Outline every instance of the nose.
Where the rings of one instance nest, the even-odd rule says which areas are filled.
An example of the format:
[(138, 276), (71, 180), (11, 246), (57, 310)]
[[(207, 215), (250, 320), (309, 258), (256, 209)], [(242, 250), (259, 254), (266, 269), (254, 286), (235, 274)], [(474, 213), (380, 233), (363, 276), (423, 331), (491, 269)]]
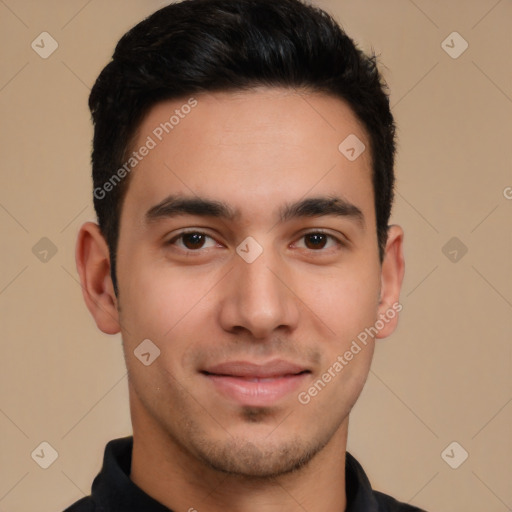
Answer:
[(270, 250), (265, 250), (257, 259), (249, 263), (239, 256), (235, 257), (234, 267), (229, 273), (223, 286), (220, 307), (220, 320), (222, 327), (227, 331), (232, 332), (249, 331), (250, 338), (262, 340), (271, 336), (278, 330), (294, 331), (297, 326), (299, 318), (299, 300), (293, 292), (293, 274), (282, 259), (272, 254)]

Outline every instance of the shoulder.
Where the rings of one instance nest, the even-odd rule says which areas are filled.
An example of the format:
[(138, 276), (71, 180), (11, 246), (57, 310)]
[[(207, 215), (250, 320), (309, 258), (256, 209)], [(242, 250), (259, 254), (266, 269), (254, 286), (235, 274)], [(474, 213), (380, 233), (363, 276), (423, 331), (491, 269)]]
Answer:
[(359, 512), (363, 511), (372, 512), (427, 512), (419, 508), (409, 504), (401, 502), (388, 495), (373, 489), (367, 476), (359, 462), (348, 452), (346, 452), (346, 489), (348, 506), (346, 512)]
[(101, 512), (101, 510), (96, 507), (91, 497), (84, 497), (67, 508), (62, 512)]
[(373, 491), (374, 496), (379, 506), (378, 508), (379, 512), (426, 512), (424, 510), (414, 506), (398, 501), (392, 497), (378, 491)]

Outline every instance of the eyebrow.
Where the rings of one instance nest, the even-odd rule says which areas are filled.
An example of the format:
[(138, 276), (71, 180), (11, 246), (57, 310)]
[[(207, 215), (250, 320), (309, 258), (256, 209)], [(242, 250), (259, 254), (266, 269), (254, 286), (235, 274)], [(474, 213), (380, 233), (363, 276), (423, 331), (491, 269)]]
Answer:
[[(196, 196), (171, 195), (149, 209), (145, 215), (146, 224), (150, 224), (161, 220), (186, 215), (223, 219), (224, 220), (235, 221), (241, 217), (241, 212), (224, 202)], [(329, 216), (343, 217), (354, 221), (364, 228), (365, 224), (364, 216), (360, 208), (338, 196), (321, 196), (303, 199), (296, 202), (284, 204), (278, 211), (278, 217), (281, 223), (294, 219), (301, 218)]]

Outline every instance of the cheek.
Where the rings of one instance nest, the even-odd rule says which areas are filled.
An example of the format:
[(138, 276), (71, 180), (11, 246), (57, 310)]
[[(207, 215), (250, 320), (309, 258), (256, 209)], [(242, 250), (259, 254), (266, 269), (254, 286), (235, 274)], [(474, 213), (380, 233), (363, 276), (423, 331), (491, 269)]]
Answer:
[(121, 321), (123, 328), (123, 339), (126, 352), (130, 355), (142, 340), (149, 339), (161, 350), (156, 363), (176, 375), (183, 373), (182, 368), (185, 360), (194, 350), (194, 343), (201, 338), (201, 329), (205, 329), (206, 322), (212, 317), (211, 306), (208, 297), (219, 278), (206, 271), (202, 270), (197, 266), (186, 269), (182, 267), (172, 267), (167, 262), (137, 263), (135, 259), (130, 262), (134, 271), (125, 275), (121, 292)]
[(186, 271), (180, 269), (161, 259), (150, 258), (142, 252), (134, 251), (129, 258), (119, 259), (119, 266), (122, 271), (120, 278), (120, 296), (125, 330), (129, 333), (134, 333), (148, 337), (161, 338), (179, 322), (199, 299), (202, 289), (201, 280), (197, 281), (197, 286), (191, 287), (186, 277)]
[(328, 383), (329, 390), (320, 402), (325, 403), (337, 403), (341, 412), (349, 410), (361, 392), (369, 372), (374, 350), (374, 339), (368, 335), (366, 330), (375, 325), (378, 315), (378, 299), (380, 279), (379, 274), (375, 270), (359, 271), (354, 267), (351, 272), (342, 272), (325, 282), (325, 286), (316, 288), (316, 303), (314, 309), (331, 330), (329, 337), (322, 342), (323, 357), (322, 366), (322, 375), (318, 377)]
[(353, 262), (345, 264), (328, 273), (302, 273), (300, 278), (297, 282), (297, 294), (310, 310), (322, 320), (330, 330), (337, 334), (330, 333), (338, 340), (346, 340), (375, 322), (377, 316), (380, 282), (380, 276), (377, 265), (364, 265), (356, 262), (356, 257)]

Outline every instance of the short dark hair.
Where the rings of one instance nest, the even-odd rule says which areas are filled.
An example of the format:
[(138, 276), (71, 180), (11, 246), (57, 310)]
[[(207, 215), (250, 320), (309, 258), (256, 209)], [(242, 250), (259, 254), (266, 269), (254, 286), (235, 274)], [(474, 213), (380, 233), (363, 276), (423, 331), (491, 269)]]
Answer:
[(128, 177), (101, 194), (96, 193), (126, 161), (133, 141), (143, 117), (156, 103), (203, 92), (250, 90), (259, 86), (298, 88), (337, 97), (347, 102), (366, 130), (370, 141), (379, 256), (382, 263), (393, 199), (395, 144), (395, 123), (390, 110), (387, 86), (378, 70), (376, 56), (363, 53), (328, 13), (301, 0), (185, 0), (160, 9), (127, 32), (117, 44), (112, 59), (101, 72), (91, 91), (89, 105), (94, 125), (92, 164), (94, 203), (100, 229), (108, 245), (111, 262), (111, 274), (116, 295), (118, 291), (115, 268), (121, 209), (129, 181)]

